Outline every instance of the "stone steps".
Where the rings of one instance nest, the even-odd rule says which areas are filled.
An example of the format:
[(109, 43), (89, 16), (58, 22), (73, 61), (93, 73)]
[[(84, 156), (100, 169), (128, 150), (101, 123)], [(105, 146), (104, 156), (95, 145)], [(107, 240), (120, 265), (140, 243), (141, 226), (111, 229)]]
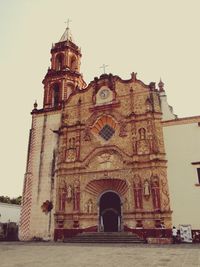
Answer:
[(141, 239), (136, 235), (131, 233), (125, 232), (107, 232), (101, 233), (103, 232), (98, 233), (94, 232), (96, 233), (85, 233), (79, 234), (76, 236), (69, 238), (65, 238), (64, 241), (66, 243), (144, 243), (146, 242), (142, 239)]

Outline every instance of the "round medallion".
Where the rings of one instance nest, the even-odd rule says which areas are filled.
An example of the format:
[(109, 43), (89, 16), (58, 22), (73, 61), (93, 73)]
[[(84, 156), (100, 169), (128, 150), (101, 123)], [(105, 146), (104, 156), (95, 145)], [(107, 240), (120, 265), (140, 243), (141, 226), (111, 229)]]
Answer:
[(109, 95), (109, 93), (110, 93), (108, 89), (104, 89), (100, 92), (100, 96), (102, 99), (106, 99)]

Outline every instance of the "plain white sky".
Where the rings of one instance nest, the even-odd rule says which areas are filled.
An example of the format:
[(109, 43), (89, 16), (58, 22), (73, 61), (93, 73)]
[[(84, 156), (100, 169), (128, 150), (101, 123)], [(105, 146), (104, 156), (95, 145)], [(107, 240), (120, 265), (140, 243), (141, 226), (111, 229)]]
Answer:
[(1, 123), (0, 154), (1, 160), (0, 195), (7, 195), (11, 197), (21, 196), (25, 169), (29, 130), (31, 123), (30, 111), (32, 110), (34, 100), (37, 99), (40, 107), (42, 106), (43, 90), (42, 80), (50, 63), (50, 51), (52, 42), (58, 42), (65, 29), (65, 22), (69, 17), (72, 21), (70, 27), (76, 43), (83, 51), (81, 71), (84, 75), (86, 82), (89, 83), (95, 76), (99, 76), (102, 71), (99, 67), (104, 63), (109, 65), (107, 72), (118, 75), (125, 79), (129, 78), (131, 72), (138, 72), (138, 78), (148, 84), (152, 81), (157, 82), (162, 77), (168, 97), (168, 101), (174, 108), (175, 113), (180, 117), (200, 115), (199, 107), (200, 91), (199, 81), (200, 61), (200, 41), (199, 32), (200, 18), (199, 14), (200, 6), (200, 0), (125, 0), (121, 1), (111, 0), (82, 0), (55, 0), (0, 0), (0, 48), (1, 102), (0, 107)]

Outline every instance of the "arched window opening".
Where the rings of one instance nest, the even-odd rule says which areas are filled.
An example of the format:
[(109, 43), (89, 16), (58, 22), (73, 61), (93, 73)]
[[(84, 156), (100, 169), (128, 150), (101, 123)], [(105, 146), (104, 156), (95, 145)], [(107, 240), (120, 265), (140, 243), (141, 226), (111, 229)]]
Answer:
[(53, 87), (53, 104), (55, 107), (58, 106), (59, 102), (59, 98), (60, 92), (59, 85), (57, 84), (56, 83)]
[(76, 71), (77, 69), (77, 60), (75, 56), (72, 56), (71, 61), (71, 70)]
[(63, 54), (60, 54), (56, 56), (56, 70), (58, 71), (62, 69), (64, 64), (64, 59)]

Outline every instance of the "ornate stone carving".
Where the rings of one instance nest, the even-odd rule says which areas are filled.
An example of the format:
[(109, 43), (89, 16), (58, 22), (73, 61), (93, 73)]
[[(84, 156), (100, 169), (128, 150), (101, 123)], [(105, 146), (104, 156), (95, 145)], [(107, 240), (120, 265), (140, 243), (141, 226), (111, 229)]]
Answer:
[(75, 180), (74, 185), (74, 191), (73, 206), (73, 210), (76, 211), (80, 211), (80, 182), (79, 180)]
[(167, 180), (167, 176), (166, 171), (162, 170), (159, 170), (160, 180), (161, 185), (162, 201), (162, 210), (167, 211), (171, 210), (170, 209), (170, 201), (168, 185)]
[(100, 165), (100, 168), (103, 169), (110, 169), (112, 166), (113, 159), (113, 155), (110, 153), (103, 153), (99, 156), (98, 157), (98, 161)]
[(59, 211), (63, 211), (64, 213), (65, 209), (66, 195), (66, 187), (60, 187), (59, 190)]
[(75, 148), (71, 148), (67, 150), (66, 153), (66, 162), (74, 162), (76, 159), (76, 149)]
[(62, 113), (62, 124), (67, 124), (68, 119), (69, 117), (67, 113)]
[(84, 141), (91, 141), (91, 139), (90, 130), (87, 126), (84, 131), (83, 137)]
[(129, 212), (130, 206), (129, 202), (127, 198), (125, 198), (124, 201), (123, 205), (124, 211), (125, 212)]
[(144, 183), (143, 189), (144, 187), (143, 192), (143, 194), (145, 199), (148, 200), (150, 196), (150, 185), (148, 180), (145, 180)]
[(137, 152), (137, 135), (136, 126), (134, 122), (132, 125), (132, 142), (133, 154), (136, 154)]
[(93, 209), (94, 207), (92, 199), (89, 199), (86, 204), (85, 206), (86, 210), (86, 212), (90, 214), (93, 213)]
[(67, 201), (71, 202), (70, 201), (72, 200), (73, 194), (73, 190), (71, 185), (68, 185), (66, 191), (66, 197)]
[(139, 155), (145, 154), (149, 154), (150, 152), (149, 146), (149, 142), (150, 141), (146, 140), (146, 130), (145, 128), (141, 128), (138, 130), (139, 134), (139, 139), (141, 140), (137, 141), (137, 151)]
[(133, 185), (134, 196), (135, 204), (135, 208), (137, 209), (141, 209), (143, 208), (142, 193), (142, 188), (141, 179), (139, 175), (137, 173), (135, 176), (134, 174)]
[(153, 206), (155, 210), (160, 210), (161, 206), (160, 199), (160, 194), (159, 179), (157, 176), (152, 176), (151, 179), (151, 190), (152, 196)]
[(126, 137), (127, 135), (127, 131), (126, 126), (127, 128), (127, 123), (125, 122), (121, 122), (120, 125), (120, 129), (119, 136), (122, 137)]

